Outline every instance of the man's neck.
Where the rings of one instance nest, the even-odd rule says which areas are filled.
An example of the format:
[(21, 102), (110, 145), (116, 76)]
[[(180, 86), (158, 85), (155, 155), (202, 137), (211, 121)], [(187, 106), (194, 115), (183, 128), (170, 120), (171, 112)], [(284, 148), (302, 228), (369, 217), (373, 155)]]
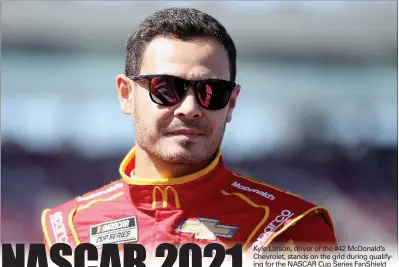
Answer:
[(168, 178), (179, 177), (191, 174), (201, 170), (207, 166), (211, 162), (205, 162), (202, 164), (176, 164), (170, 163), (151, 157), (147, 152), (140, 148), (141, 147), (136, 146), (135, 159), (135, 166), (134, 175), (138, 177), (145, 178)]

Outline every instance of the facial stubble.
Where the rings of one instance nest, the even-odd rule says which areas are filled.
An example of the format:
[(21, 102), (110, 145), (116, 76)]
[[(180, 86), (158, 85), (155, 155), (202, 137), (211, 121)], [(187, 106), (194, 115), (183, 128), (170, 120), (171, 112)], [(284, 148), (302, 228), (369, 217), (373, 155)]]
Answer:
[[(213, 160), (219, 149), (223, 140), (226, 125), (227, 115), (226, 116), (223, 124), (219, 126), (221, 128), (215, 129), (219, 134), (212, 139), (208, 139), (205, 145), (205, 149), (203, 155), (198, 156), (198, 154), (192, 153), (190, 151), (194, 145), (193, 141), (185, 140), (179, 140), (179, 146), (187, 151), (187, 153), (174, 153), (165, 148), (166, 142), (165, 136), (162, 132), (156, 131), (157, 127), (152, 128), (148, 127), (140, 115), (139, 109), (140, 111), (139, 103), (135, 103), (133, 116), (134, 120), (135, 137), (136, 145), (146, 152), (151, 159), (155, 162), (159, 162), (168, 164), (185, 165), (205, 165)], [(163, 127), (159, 127), (157, 128), (163, 129)], [(208, 136), (212, 136), (210, 132)]]

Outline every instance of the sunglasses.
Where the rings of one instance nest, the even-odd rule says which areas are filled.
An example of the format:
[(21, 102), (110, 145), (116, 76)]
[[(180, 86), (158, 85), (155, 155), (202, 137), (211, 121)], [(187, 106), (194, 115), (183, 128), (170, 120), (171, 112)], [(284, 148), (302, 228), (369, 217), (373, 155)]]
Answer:
[(235, 82), (217, 79), (195, 80), (186, 80), (182, 78), (170, 75), (139, 75), (137, 76), (130, 76), (127, 78), (139, 83), (147, 82), (150, 98), (155, 103), (164, 106), (172, 106), (182, 101), (182, 100), (191, 85), (194, 89), (196, 98), (200, 106), (206, 109), (215, 110), (223, 109), (229, 102), (232, 92), (236, 86)]

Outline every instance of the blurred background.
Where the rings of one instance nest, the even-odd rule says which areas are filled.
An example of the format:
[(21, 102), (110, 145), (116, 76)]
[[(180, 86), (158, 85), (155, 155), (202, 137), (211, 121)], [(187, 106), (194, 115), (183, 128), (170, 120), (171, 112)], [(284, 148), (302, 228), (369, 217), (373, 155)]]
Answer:
[(121, 113), (116, 95), (115, 76), (124, 71), (124, 45), (128, 35), (139, 22), (157, 10), (168, 7), (194, 7), (212, 15), (225, 25), (236, 43), (239, 55), (237, 81), (243, 86), (232, 122), (227, 127), (222, 149), (228, 167), (244, 174), (258, 178), (327, 207), (333, 216), (339, 242), (386, 244), (397, 242), (397, 182), (397, 1), (342, 1), (190, 2), (42, 1), (4, 1), (1, 6), (1, 123), (2, 129), (1, 152), (1, 214), (2, 242), (40, 242), (42, 238), (40, 219), (42, 209), (54, 206), (118, 178), (119, 162), (135, 143), (131, 119)]

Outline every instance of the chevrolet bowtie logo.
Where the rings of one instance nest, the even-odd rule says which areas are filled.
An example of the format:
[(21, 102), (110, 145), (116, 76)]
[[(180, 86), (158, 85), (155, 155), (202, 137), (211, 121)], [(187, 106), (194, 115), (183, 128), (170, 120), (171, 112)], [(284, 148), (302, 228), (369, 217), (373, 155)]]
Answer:
[(176, 231), (184, 233), (188, 233), (195, 234), (195, 239), (212, 240), (216, 240), (217, 236), (221, 237), (232, 238), (238, 229), (238, 227), (229, 226), (225, 225), (219, 225), (219, 220), (210, 219), (206, 218), (199, 218), (196, 220), (185, 220), (177, 227)]

